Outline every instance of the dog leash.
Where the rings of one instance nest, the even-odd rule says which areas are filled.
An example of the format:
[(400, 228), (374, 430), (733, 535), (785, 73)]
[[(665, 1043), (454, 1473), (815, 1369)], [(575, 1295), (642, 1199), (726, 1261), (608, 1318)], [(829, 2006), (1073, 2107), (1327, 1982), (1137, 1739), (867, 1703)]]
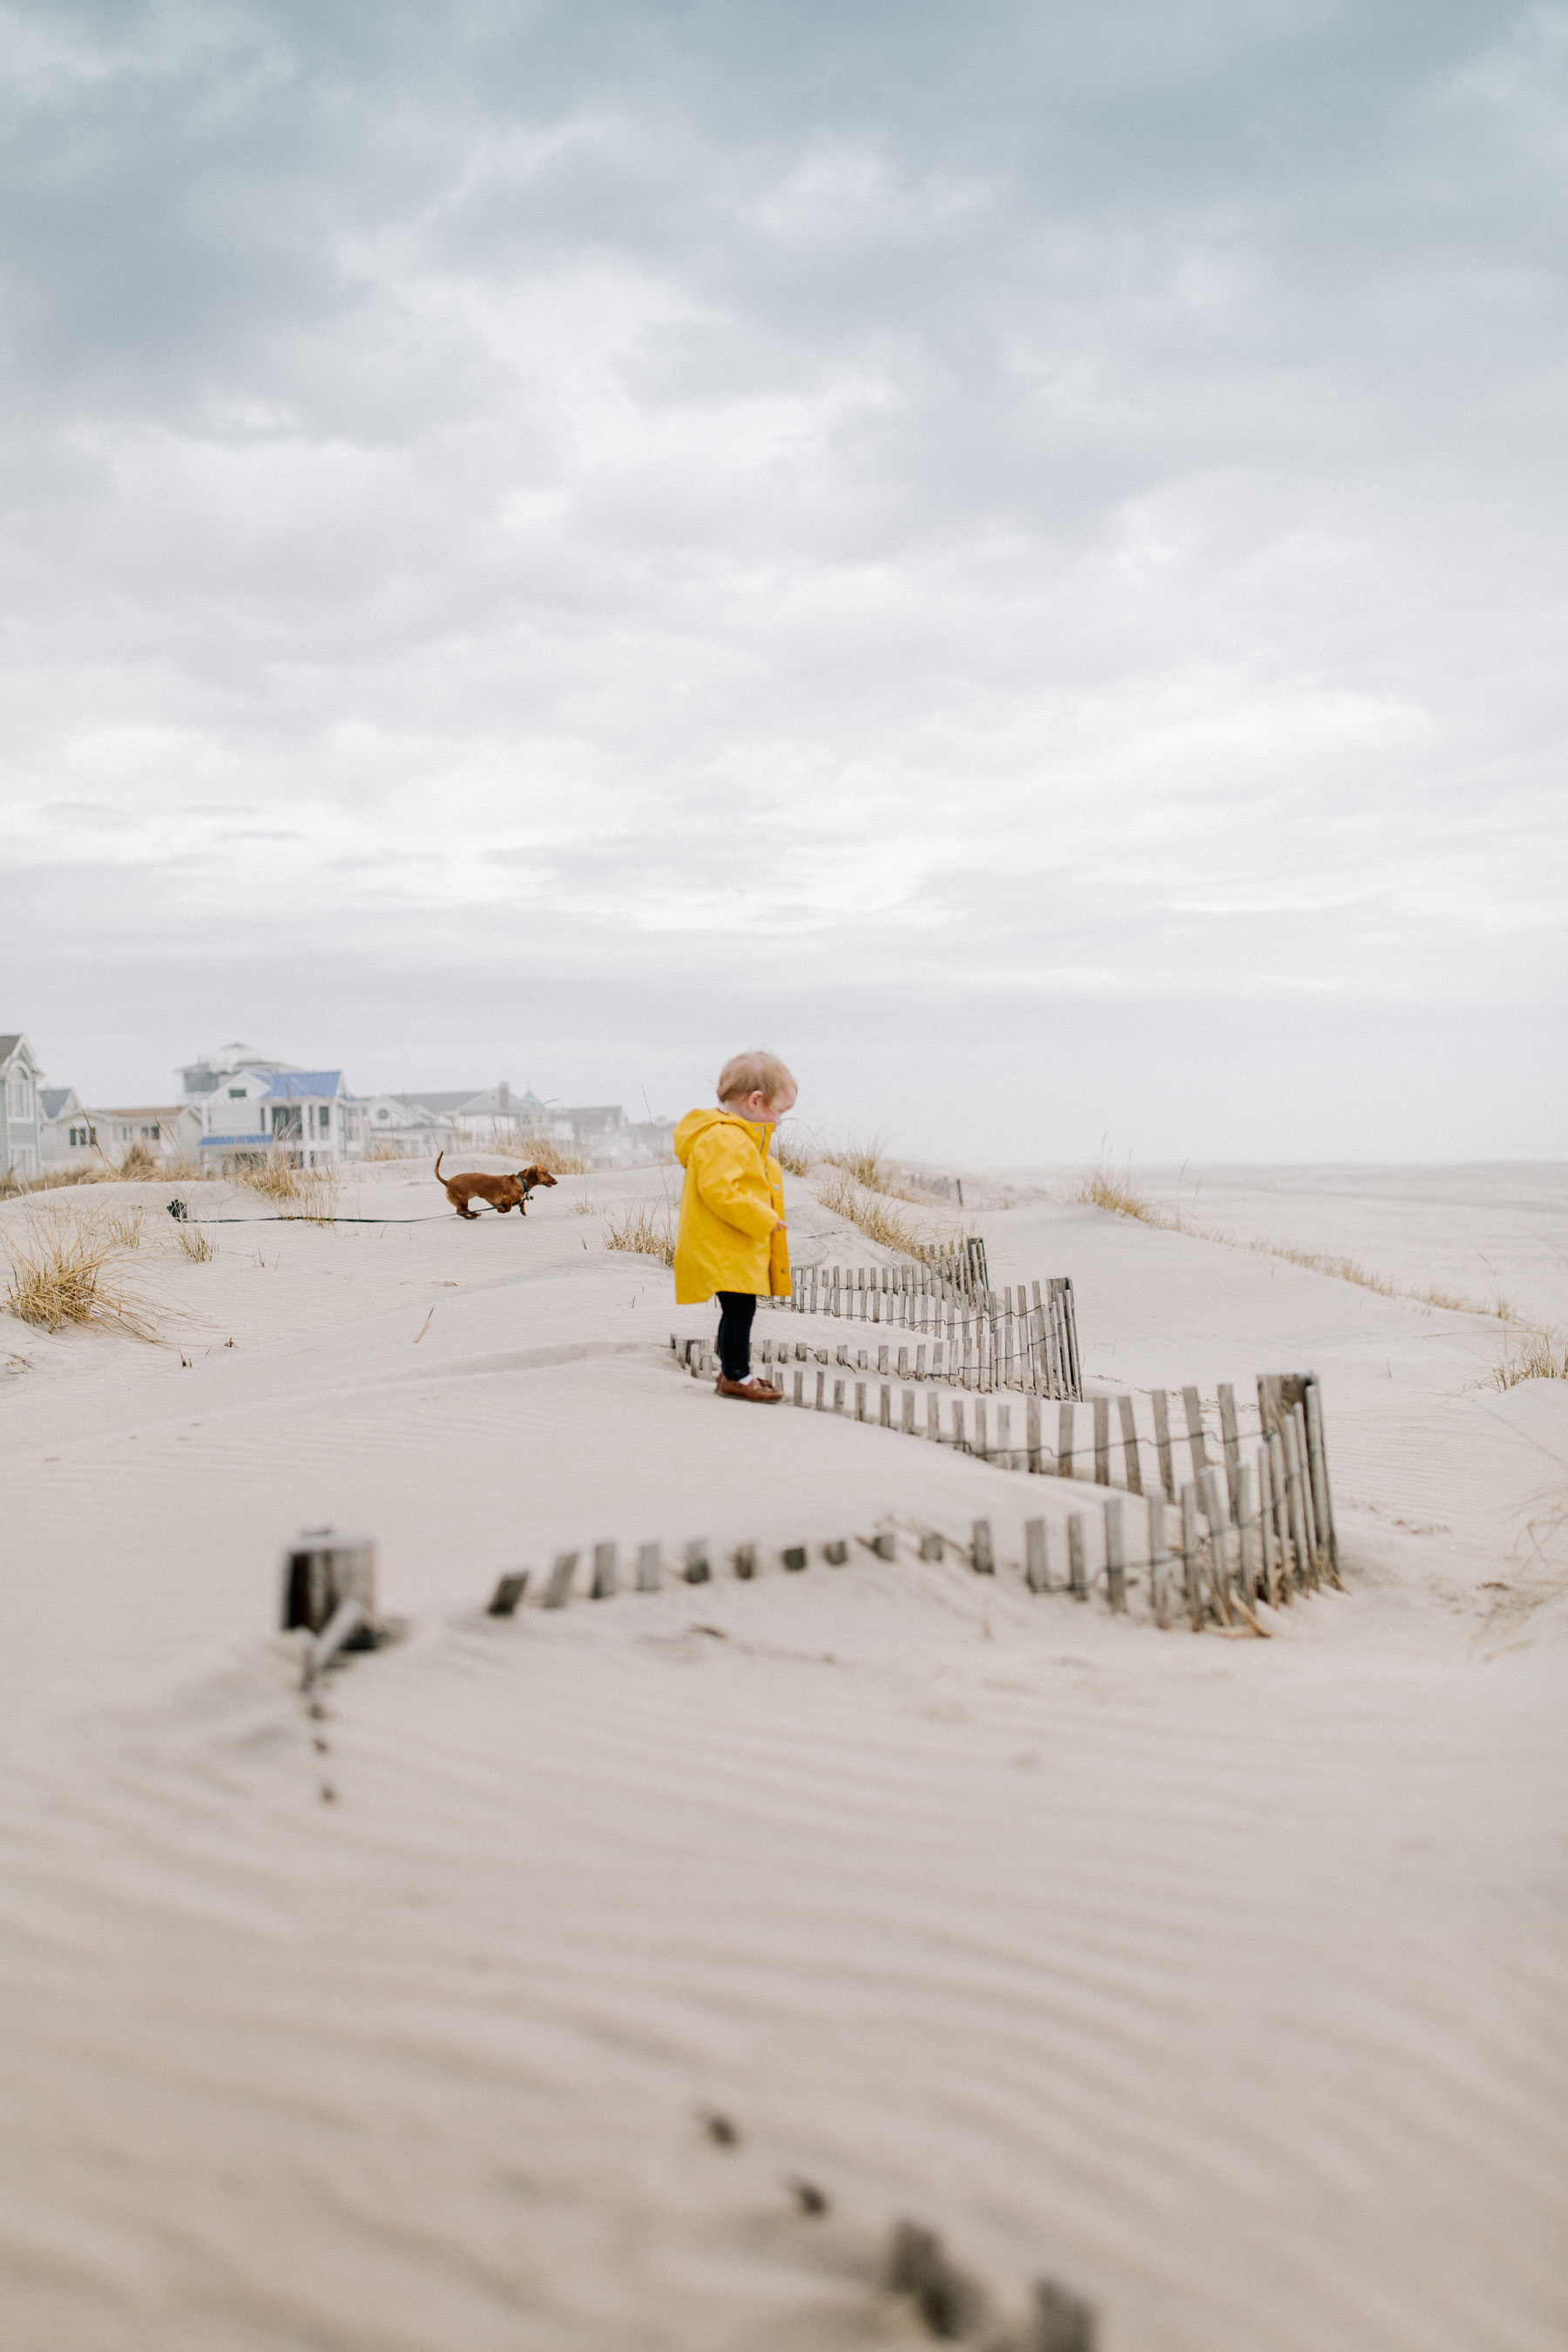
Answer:
[[(306, 1216), (299, 1213), (246, 1217), (220, 1216), (193, 1216), (184, 1202), (175, 1197), (166, 1205), (166, 1212), (176, 1223), (204, 1226), (221, 1223), (253, 1225), (268, 1223), (298, 1222), (317, 1224), (339, 1224), (352, 1223), (368, 1225), (407, 1225), (426, 1222), (448, 1222), (447, 1213), (437, 1213), (414, 1218), (369, 1217), (334, 1213), (324, 1216)], [(481, 1203), (485, 1213), (498, 1213), (487, 1203)]]

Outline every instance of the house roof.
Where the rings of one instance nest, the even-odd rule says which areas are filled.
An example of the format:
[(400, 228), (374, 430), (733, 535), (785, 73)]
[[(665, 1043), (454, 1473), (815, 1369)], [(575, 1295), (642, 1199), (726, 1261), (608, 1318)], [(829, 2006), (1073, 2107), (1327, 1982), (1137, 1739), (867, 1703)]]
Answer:
[(274, 1075), (268, 1091), (268, 1099), (333, 1099), (342, 1091), (342, 1070), (319, 1070), (311, 1072), (280, 1072)]
[(233, 1134), (202, 1136), (197, 1148), (201, 1150), (239, 1147), (253, 1151), (267, 1145), (269, 1140), (260, 1129)]
[[(26, 1044), (23, 1033), (0, 1034), (0, 1066), (9, 1061), (18, 1049)], [(32, 1051), (28, 1047), (29, 1056)]]
[(39, 1088), (39, 1100), (46, 1118), (54, 1118), (64, 1111), (68, 1103), (75, 1099), (75, 1090), (69, 1087), (61, 1088)]
[(486, 1088), (429, 1091), (382, 1090), (386, 1099), (418, 1107), (438, 1114), (449, 1114), (470, 1110), (501, 1116), (542, 1112), (546, 1107), (530, 1089), (511, 1093), (504, 1112), (500, 1105), (498, 1086)]
[(146, 1119), (175, 1122), (184, 1115), (190, 1106), (176, 1104), (130, 1106), (93, 1106), (87, 1109), (87, 1115), (92, 1118)]

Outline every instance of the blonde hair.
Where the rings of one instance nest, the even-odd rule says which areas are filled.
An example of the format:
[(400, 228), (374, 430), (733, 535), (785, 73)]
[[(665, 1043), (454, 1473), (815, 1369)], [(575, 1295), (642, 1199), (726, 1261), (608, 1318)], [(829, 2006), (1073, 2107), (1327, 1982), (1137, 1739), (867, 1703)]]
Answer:
[(744, 1097), (754, 1092), (763, 1092), (765, 1100), (772, 1104), (784, 1089), (797, 1087), (794, 1075), (780, 1058), (762, 1048), (733, 1055), (721, 1068), (716, 1087), (720, 1102)]

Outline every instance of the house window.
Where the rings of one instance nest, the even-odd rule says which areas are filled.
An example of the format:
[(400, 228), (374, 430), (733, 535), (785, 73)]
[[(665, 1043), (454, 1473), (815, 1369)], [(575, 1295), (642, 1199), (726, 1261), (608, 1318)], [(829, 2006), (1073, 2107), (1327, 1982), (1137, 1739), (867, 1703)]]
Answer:
[(331, 1118), (330, 1106), (323, 1105), (321, 1108), (319, 1115), (320, 1130), (323, 1135), (330, 1132)]
[(228, 1098), (232, 1100), (245, 1100), (247, 1097), (247, 1089), (243, 1087), (228, 1088)]
[(375, 1116), (377, 1120), (384, 1122), (388, 1119), (389, 1114), (385, 1106), (377, 1109)]
[(142, 1139), (157, 1142), (160, 1139), (160, 1127), (156, 1123), (149, 1127), (142, 1128), (141, 1131)]

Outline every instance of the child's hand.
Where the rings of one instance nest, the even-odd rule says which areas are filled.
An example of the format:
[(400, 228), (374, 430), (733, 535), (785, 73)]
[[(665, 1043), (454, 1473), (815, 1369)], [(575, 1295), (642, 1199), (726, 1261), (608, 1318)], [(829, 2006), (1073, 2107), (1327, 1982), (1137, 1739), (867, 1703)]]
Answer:
[(773, 1232), (787, 1232), (787, 1221), (782, 1218), (778, 1218), (774, 1220)]

